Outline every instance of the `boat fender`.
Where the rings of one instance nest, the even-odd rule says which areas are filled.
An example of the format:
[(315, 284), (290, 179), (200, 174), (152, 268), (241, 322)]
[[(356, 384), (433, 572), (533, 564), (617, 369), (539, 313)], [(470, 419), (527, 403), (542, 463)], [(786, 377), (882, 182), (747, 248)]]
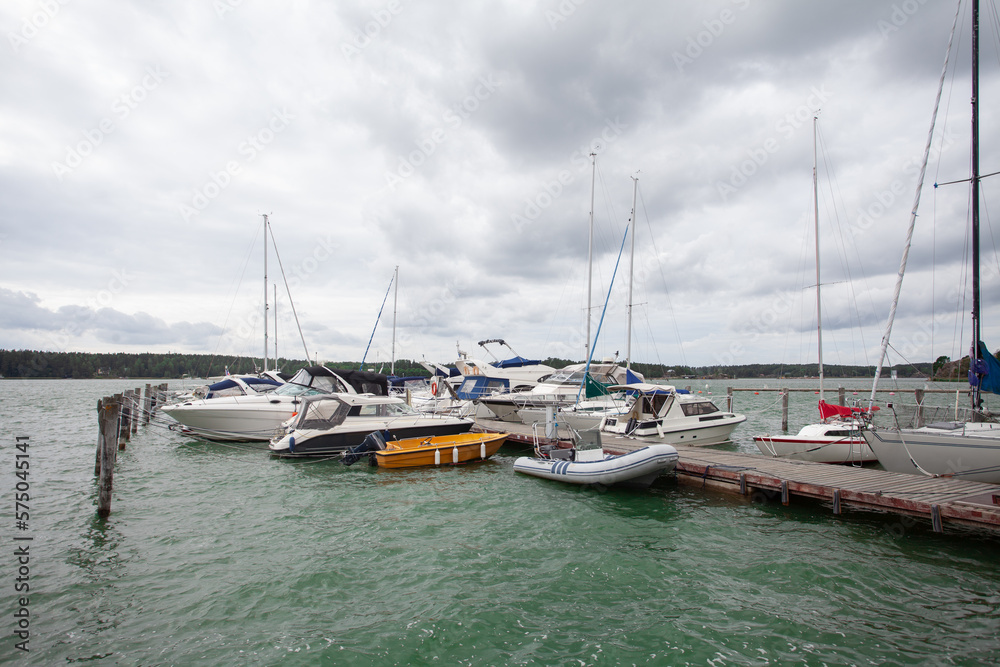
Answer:
[(656, 423), (656, 428), (659, 438), (662, 439), (664, 438), (664, 432), (662, 426), (662, 420), (658, 420)]
[(456, 465), (459, 461), (459, 452), (457, 447), (456, 445), (453, 449), (452, 456), (452, 463)]
[(290, 436), (288, 442), (288, 444), (289, 452), (294, 453), (294, 447), (295, 441), (294, 436)]
[(435, 451), (434, 458), (434, 465), (438, 466), (441, 464), (441, 460), (440, 449), (436, 449)]
[(485, 460), (486, 458), (486, 447), (485, 442), (481, 442), (480, 453), (480, 458)]

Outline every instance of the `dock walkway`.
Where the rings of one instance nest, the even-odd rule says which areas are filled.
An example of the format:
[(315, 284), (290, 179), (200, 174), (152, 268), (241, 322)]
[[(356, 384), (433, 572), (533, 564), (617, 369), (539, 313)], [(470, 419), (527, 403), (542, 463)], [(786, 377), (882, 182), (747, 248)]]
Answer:
[[(929, 518), (934, 531), (941, 532), (946, 521), (1000, 530), (1000, 486), (945, 477), (927, 477), (845, 465), (832, 465), (720, 450), (712, 447), (695, 447), (676, 445), (679, 456), (676, 471), (680, 482), (750, 496), (762, 492), (769, 497), (779, 497), (785, 505), (795, 496), (832, 502), (833, 514), (841, 514), (846, 507), (925, 517)], [(480, 427), (507, 432), (513, 442), (532, 443), (532, 428), (522, 424), (491, 420), (479, 420)], [(604, 437), (602, 441), (605, 450), (612, 453), (622, 453), (640, 448), (646, 444), (631, 438)]]

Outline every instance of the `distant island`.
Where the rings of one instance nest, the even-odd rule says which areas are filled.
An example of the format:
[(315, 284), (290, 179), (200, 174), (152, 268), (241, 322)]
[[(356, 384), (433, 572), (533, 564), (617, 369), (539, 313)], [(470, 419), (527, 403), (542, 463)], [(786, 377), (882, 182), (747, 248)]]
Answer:
[[(252, 373), (264, 367), (261, 358), (215, 355), (168, 353), (95, 353), (0, 349), (0, 376), (7, 378), (166, 378), (222, 376), (226, 373)], [(631, 367), (651, 380), (696, 379), (771, 379), (801, 377), (818, 377), (818, 364), (782, 364), (778, 363), (717, 366), (688, 366), (633, 362)], [(885, 377), (894, 370), (899, 378), (933, 378), (937, 380), (957, 380), (967, 376), (968, 358), (953, 362), (946, 357), (940, 357), (934, 362), (900, 365), (882, 370)], [(874, 376), (875, 366), (823, 365), (826, 378), (870, 378)], [(414, 360), (398, 359), (394, 364), (396, 376), (428, 376), (429, 372)], [(291, 374), (312, 363), (305, 360), (279, 358), (278, 363), (280, 371)], [(356, 369), (361, 367), (360, 361), (325, 362), (330, 369)], [(585, 360), (547, 358), (542, 363), (558, 368)], [(389, 374), (389, 362), (365, 363), (365, 368)]]

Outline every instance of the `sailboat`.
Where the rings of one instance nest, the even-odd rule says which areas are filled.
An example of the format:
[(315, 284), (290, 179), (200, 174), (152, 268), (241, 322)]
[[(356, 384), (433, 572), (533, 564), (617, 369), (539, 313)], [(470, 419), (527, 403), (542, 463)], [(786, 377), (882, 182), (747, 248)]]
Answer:
[[(885, 469), (895, 472), (954, 477), (979, 482), (1000, 483), (1000, 424), (995, 422), (995, 417), (983, 409), (982, 392), (1000, 393), (1000, 365), (980, 338), (980, 279), (979, 201), (980, 197), (978, 91), (979, 45), (979, 1), (972, 0), (972, 174), (971, 179), (972, 231), (972, 327), (973, 331), (970, 355), (969, 382), (971, 390), (971, 408), (968, 420), (931, 423), (913, 428), (880, 428), (873, 426), (864, 430), (863, 435)], [(898, 277), (872, 393), (872, 402), (886, 352), (912, 235), (917, 206), (914, 205)], [(934, 126), (933, 120), (917, 191), (918, 201)], [(943, 82), (948, 63), (947, 56), (942, 77)]]
[(836, 464), (849, 464), (872, 463), (878, 460), (860, 433), (861, 423), (855, 418), (856, 408), (827, 404), (824, 399), (824, 378), (822, 332), (818, 195), (817, 142), (817, 118), (813, 117), (814, 157), (813, 178), (814, 222), (816, 258), (816, 304), (818, 355), (820, 423), (804, 425), (796, 436), (776, 436), (768, 435), (754, 436), (753, 440), (762, 453), (769, 456)]

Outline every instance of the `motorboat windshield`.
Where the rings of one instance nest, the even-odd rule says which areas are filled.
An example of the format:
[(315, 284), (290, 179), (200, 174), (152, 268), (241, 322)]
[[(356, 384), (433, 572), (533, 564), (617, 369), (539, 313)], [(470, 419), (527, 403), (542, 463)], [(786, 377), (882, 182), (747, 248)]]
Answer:
[(301, 369), (284, 385), (275, 390), (273, 394), (287, 396), (300, 396), (324, 394), (347, 392), (351, 391), (337, 375), (325, 369), (325, 373), (319, 373), (315, 367)]

